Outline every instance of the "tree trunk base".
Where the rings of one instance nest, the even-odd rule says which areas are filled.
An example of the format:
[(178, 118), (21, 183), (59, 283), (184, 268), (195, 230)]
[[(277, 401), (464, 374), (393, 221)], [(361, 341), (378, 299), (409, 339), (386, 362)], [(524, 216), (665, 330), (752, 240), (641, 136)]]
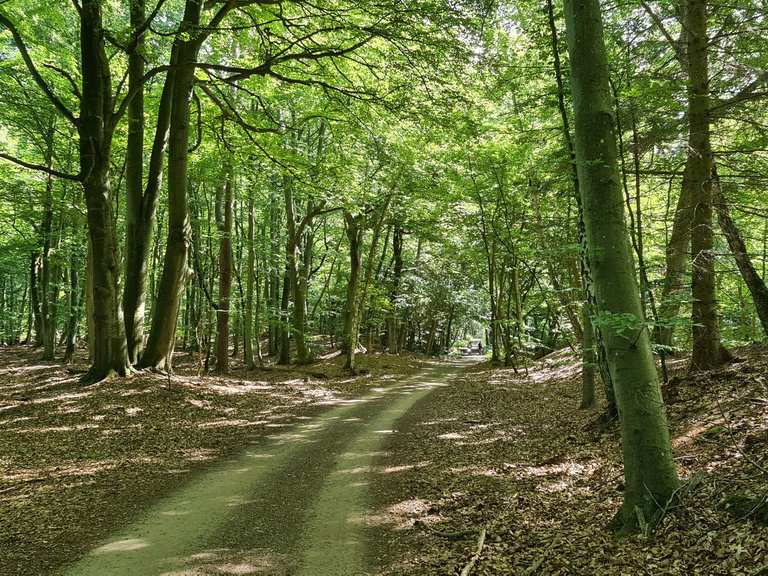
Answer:
[(89, 385), (98, 383), (118, 377), (129, 377), (137, 371), (131, 367), (127, 365), (120, 369), (110, 368), (104, 368), (92, 366), (80, 379), (79, 383), (83, 385)]

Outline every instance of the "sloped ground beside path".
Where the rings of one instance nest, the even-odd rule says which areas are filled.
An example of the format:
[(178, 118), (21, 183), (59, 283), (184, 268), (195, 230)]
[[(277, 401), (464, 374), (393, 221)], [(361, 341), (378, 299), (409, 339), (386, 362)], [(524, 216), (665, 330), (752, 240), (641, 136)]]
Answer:
[(385, 575), (458, 575), (475, 550), (480, 530), (486, 528), (486, 542), (472, 575), (667, 575), (671, 576), (768, 575), (768, 528), (725, 510), (724, 502), (735, 493), (765, 497), (768, 484), (768, 369), (764, 347), (737, 351), (743, 361), (693, 379), (685, 377), (685, 359), (671, 362), (673, 378), (665, 389), (676, 460), (683, 479), (701, 478), (701, 482), (653, 537), (615, 537), (605, 529), (621, 503), (622, 473), (617, 429), (600, 435), (594, 425), (598, 411), (579, 411), (579, 364), (568, 352), (555, 353), (532, 366), (528, 376), (482, 364), (468, 371), (449, 388), (437, 390), (398, 423), (399, 434), (392, 436), (377, 466), (403, 469), (401, 475), (375, 480), (382, 542), (387, 542)]

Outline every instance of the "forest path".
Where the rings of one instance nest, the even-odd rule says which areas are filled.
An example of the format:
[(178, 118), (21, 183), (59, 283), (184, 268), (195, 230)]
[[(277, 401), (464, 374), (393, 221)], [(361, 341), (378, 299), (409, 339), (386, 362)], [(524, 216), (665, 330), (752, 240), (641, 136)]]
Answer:
[(66, 571), (66, 576), (201, 576), (209, 574), (261, 574), (307, 576), (349, 576), (366, 574), (373, 554), (366, 546), (366, 517), (375, 513), (369, 509), (368, 478), (375, 472), (372, 463), (381, 453), (381, 446), (399, 419), (436, 388), (446, 386), (472, 359), (431, 365), (414, 376), (374, 389), (368, 396), (345, 401), (324, 414), (252, 444), (241, 456), (217, 465), (143, 514), (142, 518), (107, 540)]

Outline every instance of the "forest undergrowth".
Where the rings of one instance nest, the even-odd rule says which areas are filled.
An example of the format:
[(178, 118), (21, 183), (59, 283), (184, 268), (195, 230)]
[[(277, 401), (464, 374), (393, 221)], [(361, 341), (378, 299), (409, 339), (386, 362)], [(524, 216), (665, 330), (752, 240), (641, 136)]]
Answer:
[(132, 520), (152, 503), (174, 491), (212, 463), (224, 461), (250, 443), (257, 442), (344, 399), (361, 395), (373, 384), (411, 374), (420, 368), (420, 361), (411, 356), (367, 355), (361, 359), (358, 375), (351, 378), (343, 368), (343, 357), (337, 356), (303, 367), (274, 367), (246, 372), (237, 364), (228, 376), (198, 375), (196, 358), (178, 353), (173, 377), (141, 371), (128, 380), (117, 379), (86, 387), (78, 383), (86, 358), (70, 369), (54, 363), (35, 360), (39, 353), (26, 347), (13, 347), (0, 350), (0, 530), (0, 572), (3, 576), (59, 574), (62, 566), (79, 556), (96, 541)]
[(600, 410), (579, 410), (579, 361), (567, 351), (555, 353), (530, 366), (528, 376), (506, 368), (495, 368), (486, 363), (473, 367), (451, 387), (443, 388), (403, 419), (380, 464), (399, 473), (377, 478), (375, 489), (380, 512), (371, 522), (386, 527), (385, 574), (459, 575), (476, 554), (481, 533), (486, 532), (481, 552), (470, 572), (474, 575), (768, 575), (768, 534), (765, 498), (768, 457), (768, 365), (764, 348), (738, 349), (738, 361), (722, 369), (687, 377), (687, 358), (671, 361), (671, 380), (663, 389), (668, 408), (675, 459), (684, 482), (679, 503), (673, 507), (653, 534), (619, 537), (606, 529), (621, 504), (623, 483), (618, 427), (602, 428), (599, 423)]

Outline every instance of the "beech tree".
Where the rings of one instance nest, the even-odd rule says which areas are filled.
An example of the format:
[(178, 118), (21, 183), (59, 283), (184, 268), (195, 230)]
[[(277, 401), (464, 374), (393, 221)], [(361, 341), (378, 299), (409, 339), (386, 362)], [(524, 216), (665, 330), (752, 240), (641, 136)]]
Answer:
[(575, 118), (575, 154), (578, 171), (588, 254), (588, 269), (596, 299), (596, 320), (603, 335), (621, 421), (624, 459), (625, 497), (618, 521), (627, 530), (644, 523), (653, 523), (663, 512), (678, 486), (660, 388), (650, 344), (650, 334), (644, 321), (627, 232), (618, 170), (616, 138), (612, 112), (607, 55), (604, 44), (601, 9), (598, 0), (567, 0), (565, 5)]

